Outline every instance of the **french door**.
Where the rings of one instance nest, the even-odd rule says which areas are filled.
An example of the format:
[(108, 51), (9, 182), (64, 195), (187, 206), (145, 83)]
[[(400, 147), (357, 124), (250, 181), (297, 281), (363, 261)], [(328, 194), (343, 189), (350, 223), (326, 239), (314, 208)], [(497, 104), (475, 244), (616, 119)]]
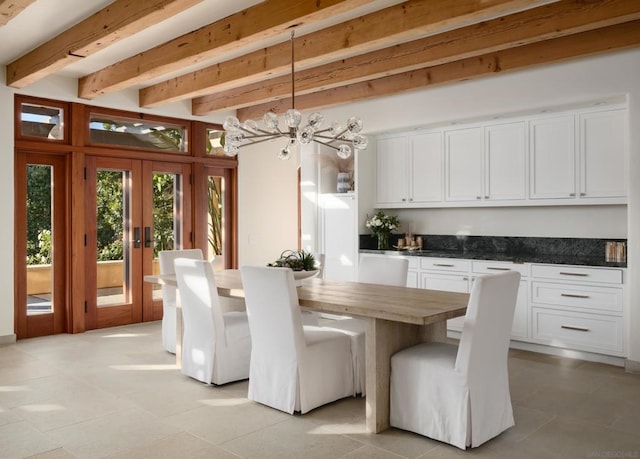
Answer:
[(15, 311), (16, 335), (20, 339), (66, 332), (67, 309), (66, 280), (65, 270), (67, 254), (65, 233), (67, 214), (65, 202), (67, 194), (65, 177), (66, 160), (64, 155), (26, 152), (19, 151), (16, 156), (15, 171), (16, 194), (15, 199), (15, 210), (16, 228), (21, 228), (15, 235)]
[(110, 327), (145, 321), (162, 319), (161, 291), (143, 280), (144, 275), (157, 273), (157, 257), (159, 251), (191, 247), (190, 165), (176, 163), (105, 157), (88, 156), (86, 162), (86, 217), (85, 230), (86, 252), (85, 305), (86, 329)]

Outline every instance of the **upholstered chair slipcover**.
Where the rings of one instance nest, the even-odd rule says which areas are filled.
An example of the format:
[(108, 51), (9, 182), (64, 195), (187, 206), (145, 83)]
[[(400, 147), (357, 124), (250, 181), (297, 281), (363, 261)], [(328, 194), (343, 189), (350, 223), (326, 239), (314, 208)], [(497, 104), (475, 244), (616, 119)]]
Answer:
[(213, 268), (210, 262), (204, 260), (176, 259), (174, 263), (183, 317), (184, 328), (182, 346), (182, 361), (181, 370), (183, 374), (206, 383), (222, 384), (248, 378), (251, 349), (251, 340), (246, 312), (235, 311), (222, 313)]
[[(162, 341), (163, 349), (173, 354), (176, 354), (176, 332), (177, 328), (176, 313), (176, 287), (169, 285), (162, 285), (163, 314), (162, 323)], [(159, 266), (161, 275), (168, 274), (175, 274), (174, 261), (177, 258), (203, 259), (203, 255), (201, 249), (186, 249), (182, 250), (159, 251)]]
[[(358, 282), (399, 286), (406, 286), (408, 270), (408, 260), (403, 258), (365, 256), (360, 259), (358, 270)], [(354, 359), (356, 392), (364, 396), (366, 392), (365, 342), (366, 320), (352, 318), (334, 321), (330, 326), (341, 330), (350, 335), (352, 340), (352, 352)]]
[(423, 343), (393, 354), (391, 363), (390, 422), (392, 426), (417, 433), (462, 448), (478, 446), (514, 425), (508, 378), (507, 364), (510, 335), (520, 278), (520, 273), (513, 271), (503, 273), (476, 277), (469, 301), (459, 345), (444, 343)]
[(303, 325), (292, 271), (287, 268), (244, 266), (241, 270), (242, 280), (252, 339), (252, 349), (248, 398), (255, 401), (291, 414), (295, 411), (305, 413), (324, 404), (353, 395), (353, 369), (350, 339), (343, 332), (326, 330), (321, 327)]

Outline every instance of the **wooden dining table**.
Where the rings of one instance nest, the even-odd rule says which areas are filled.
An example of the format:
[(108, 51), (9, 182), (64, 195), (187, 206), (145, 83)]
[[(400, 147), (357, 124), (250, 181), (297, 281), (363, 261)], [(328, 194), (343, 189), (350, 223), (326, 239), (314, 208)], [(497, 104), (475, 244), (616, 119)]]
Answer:
[[(446, 320), (465, 315), (469, 294), (413, 288), (311, 278), (302, 281), (297, 289), (300, 306), (319, 312), (357, 317), (367, 322), (365, 345), (366, 361), (366, 428), (368, 432), (377, 433), (387, 429), (389, 425), (390, 379), (390, 358), (397, 351), (422, 342), (433, 341), (444, 341), (446, 337)], [(223, 297), (243, 299), (242, 281), (239, 270), (226, 269), (214, 272), (219, 295)], [(175, 275), (144, 276), (148, 282), (176, 285)], [(181, 341), (181, 329), (177, 339)], [(177, 355), (180, 348), (178, 342)]]

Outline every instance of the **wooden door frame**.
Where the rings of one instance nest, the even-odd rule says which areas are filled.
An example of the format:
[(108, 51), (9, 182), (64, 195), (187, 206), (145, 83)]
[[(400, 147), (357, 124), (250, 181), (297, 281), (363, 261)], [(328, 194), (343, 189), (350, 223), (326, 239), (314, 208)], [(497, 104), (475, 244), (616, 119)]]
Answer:
[[(67, 179), (67, 154), (61, 154), (16, 150), (14, 169), (15, 167), (14, 225), (15, 229), (14, 244), (14, 325), (17, 338), (19, 339), (67, 332), (70, 328), (70, 316), (68, 294), (68, 235), (67, 231), (69, 214), (67, 205), (69, 190)], [(53, 313), (36, 314), (29, 316), (27, 310), (27, 275), (26, 254), (27, 236), (26, 231), (27, 211), (26, 207), (27, 189), (26, 172), (29, 164), (36, 164), (53, 166), (53, 186), (52, 191), (53, 211), (52, 215), (54, 262), (52, 266), (53, 292), (52, 303)]]

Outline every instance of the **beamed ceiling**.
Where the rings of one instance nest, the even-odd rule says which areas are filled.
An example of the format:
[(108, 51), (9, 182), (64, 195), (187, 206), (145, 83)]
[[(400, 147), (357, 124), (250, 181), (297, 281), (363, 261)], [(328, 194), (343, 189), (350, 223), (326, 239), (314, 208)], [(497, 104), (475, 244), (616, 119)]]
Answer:
[[(78, 97), (91, 101), (110, 93), (133, 88), (138, 91), (140, 107), (153, 107), (190, 99), (194, 116), (236, 110), (240, 119), (257, 118), (269, 109), (279, 113), (291, 107), (291, 29), (295, 29), (295, 107), (304, 110), (327, 107), (553, 63), (640, 45), (640, 0), (428, 0), (390, 1), (352, 0), (267, 0), (242, 2), (251, 6), (169, 39), (168, 34), (156, 33), (152, 45), (118, 59), (78, 77)], [(22, 89), (44, 78), (65, 70), (122, 42), (134, 43), (138, 35), (151, 28), (157, 32), (176, 24), (184, 12), (210, 3), (212, 8), (219, 0), (118, 0), (111, 2), (94, 2), (99, 8), (6, 64), (6, 85)], [(0, 0), (0, 31), (22, 15), (29, 15), (31, 0)]]

